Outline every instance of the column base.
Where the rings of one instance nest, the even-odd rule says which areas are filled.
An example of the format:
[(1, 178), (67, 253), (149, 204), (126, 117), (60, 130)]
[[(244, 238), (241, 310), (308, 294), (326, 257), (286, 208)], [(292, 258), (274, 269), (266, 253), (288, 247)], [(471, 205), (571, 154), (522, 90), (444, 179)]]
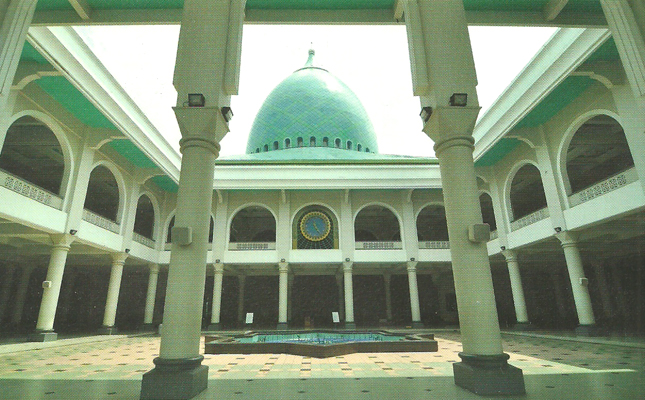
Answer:
[(530, 322), (516, 322), (511, 329), (515, 331), (528, 331), (533, 330), (532, 325), (531, 326)]
[(598, 327), (598, 326), (594, 324), (595, 325), (580, 325), (575, 328), (575, 334), (579, 336), (601, 336), (602, 334), (602, 329)]
[(154, 359), (155, 368), (143, 375), (140, 399), (144, 400), (151, 399), (183, 400), (193, 398), (206, 389), (208, 384), (208, 367), (201, 364), (204, 356), (200, 356), (188, 359), (163, 359), (159, 357)]
[(355, 322), (345, 322), (344, 325), (344, 329), (353, 330), (357, 329), (356, 328), (356, 326)]
[(425, 328), (425, 326), (423, 322), (419, 321), (413, 321), (411, 325), (412, 328), (415, 329), (421, 329)]
[(456, 385), (478, 395), (486, 396), (499, 395), (521, 395), (526, 394), (522, 370), (507, 363), (509, 356), (505, 354), (489, 356), (483, 355), (467, 355), (463, 353), (458, 353), (463, 361), (453, 364), (454, 379)]
[(222, 328), (221, 323), (211, 323), (207, 328), (208, 331), (217, 331), (222, 330)]
[(37, 331), (33, 333), (28, 336), (28, 341), (31, 342), (45, 342), (56, 341), (57, 339), (57, 333), (52, 330), (53, 331)]
[(98, 330), (98, 334), (101, 335), (113, 335), (117, 334), (118, 329), (114, 326), (103, 326)]
[(144, 323), (140, 328), (139, 330), (142, 332), (155, 332), (155, 325), (151, 323)]
[(279, 322), (276, 327), (277, 330), (287, 330), (289, 327), (287, 322)]

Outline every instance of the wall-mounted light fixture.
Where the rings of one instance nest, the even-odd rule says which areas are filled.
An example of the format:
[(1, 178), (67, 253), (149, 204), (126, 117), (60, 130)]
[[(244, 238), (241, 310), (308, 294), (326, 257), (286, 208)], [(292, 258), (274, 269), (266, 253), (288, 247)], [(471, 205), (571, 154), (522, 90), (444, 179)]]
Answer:
[(501, 246), (501, 250), (503, 251), (506, 250), (506, 246)]
[(286, 261), (283, 257), (280, 262), (283, 263)]
[(188, 106), (191, 107), (204, 107), (205, 105), (205, 98), (203, 94), (199, 93), (194, 93), (192, 94), (188, 94)]
[(125, 253), (129, 254), (130, 253), (130, 249), (128, 248), (126, 248), (125, 251)]
[(423, 122), (426, 123), (430, 118), (433, 112), (433, 111), (432, 107), (426, 106), (427, 107), (422, 107), (420, 114), (420, 116)]
[(414, 262), (415, 260), (415, 258), (413, 257), (409, 259), (411, 260), (410, 261)]
[(562, 228), (560, 227), (555, 227), (554, 229), (556, 233), (560, 233), (562, 230)]
[(233, 113), (231, 107), (225, 106), (226, 107), (222, 107), (221, 110), (223, 116), (227, 123), (233, 118)]
[(73, 229), (72, 229), (69, 231), (70, 235), (75, 235), (77, 232), (77, 230)]
[(450, 105), (456, 107), (463, 107), (467, 106), (467, 101), (468, 97), (467, 93), (453, 93), (451, 97), (450, 98)]
[(345, 258), (345, 262), (350, 262), (350, 258)]
[(220, 262), (220, 259), (216, 259), (215, 262), (217, 264), (221, 263)]

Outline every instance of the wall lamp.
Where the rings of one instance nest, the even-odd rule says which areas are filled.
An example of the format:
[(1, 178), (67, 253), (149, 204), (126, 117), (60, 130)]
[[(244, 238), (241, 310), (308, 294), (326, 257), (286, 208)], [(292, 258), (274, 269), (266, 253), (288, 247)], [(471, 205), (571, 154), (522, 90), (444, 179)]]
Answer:
[(130, 253), (130, 249), (128, 248), (126, 248), (125, 251), (125, 253), (129, 254)]
[(350, 258), (345, 258), (345, 262), (350, 262)]
[(500, 247), (502, 251), (506, 250), (506, 246), (502, 246)]
[(216, 259), (215, 262), (217, 264), (221, 263), (220, 262), (220, 259)]
[(192, 94), (188, 94), (188, 106), (191, 107), (204, 107), (205, 105), (205, 98), (203, 94), (199, 93), (194, 93)]
[(78, 231), (74, 229), (72, 229), (69, 231), (70, 235), (75, 235)]
[(562, 230), (562, 228), (560, 227), (555, 227), (554, 229), (556, 233), (560, 233)]
[(451, 97), (450, 98), (450, 105), (452, 106), (459, 107), (463, 107), (467, 106), (467, 101), (468, 97), (467, 93), (453, 93)]
[(233, 113), (231, 107), (226, 106), (221, 108), (221, 112), (224, 118), (227, 123), (233, 118)]
[(286, 261), (283, 257), (280, 262), (283, 263)]
[(409, 259), (411, 260), (410, 261), (414, 262), (415, 260), (415, 258), (413, 257)]
[(428, 106), (424, 107), (422, 107), (420, 114), (420, 116), (423, 122), (426, 123), (430, 118), (433, 112), (433, 111), (432, 107)]

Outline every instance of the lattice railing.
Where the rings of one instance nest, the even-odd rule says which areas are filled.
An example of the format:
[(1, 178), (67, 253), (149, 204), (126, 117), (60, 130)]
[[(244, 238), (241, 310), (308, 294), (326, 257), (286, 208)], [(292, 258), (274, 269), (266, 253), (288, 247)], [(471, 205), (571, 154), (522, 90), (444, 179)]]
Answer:
[(422, 249), (450, 249), (450, 242), (448, 241), (420, 241), (419, 244), (419, 248)]
[(132, 237), (134, 241), (143, 245), (150, 248), (154, 249), (155, 247), (155, 241), (151, 239), (141, 235), (135, 232), (133, 232), (133, 237)]
[(511, 231), (517, 230), (529, 225), (533, 224), (549, 217), (549, 212), (548, 208), (544, 208), (521, 218), (511, 223)]
[(355, 242), (355, 250), (398, 250), (402, 249), (402, 242), (398, 241), (366, 241), (362, 242)]
[(572, 207), (601, 196), (605, 194), (625, 186), (638, 180), (637, 172), (635, 168), (630, 169), (615, 175), (600, 182), (579, 192), (569, 196), (569, 205)]
[(96, 214), (84, 208), (82, 219), (87, 222), (102, 228), (118, 234), (120, 230), (120, 225), (106, 218)]
[(253, 251), (272, 250), (276, 250), (276, 242), (230, 242), (228, 248), (232, 251)]
[(3, 170), (0, 170), (0, 181), (3, 187), (13, 191), (31, 199), (56, 209), (61, 210), (63, 205), (63, 199), (52, 193), (35, 185), (31, 184), (20, 178)]

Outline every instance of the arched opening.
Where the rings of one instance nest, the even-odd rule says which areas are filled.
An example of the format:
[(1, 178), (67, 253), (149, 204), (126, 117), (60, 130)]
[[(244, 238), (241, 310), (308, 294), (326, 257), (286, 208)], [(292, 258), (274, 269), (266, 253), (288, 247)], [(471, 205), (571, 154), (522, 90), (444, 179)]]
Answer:
[(166, 243), (171, 243), (172, 241), (172, 229), (175, 223), (175, 216), (173, 216), (170, 221), (168, 225), (167, 234)]
[(312, 147), (316, 147), (316, 139), (313, 135), (311, 138), (310, 136), (310, 142), (309, 146)]
[(572, 138), (567, 150), (566, 161), (566, 168), (570, 186), (571, 194), (576, 193), (610, 177), (633, 167), (634, 163), (622, 126), (614, 119), (605, 115), (598, 115), (585, 122), (576, 132)]
[(304, 145), (304, 141), (302, 137), (298, 137), (297, 140), (297, 147), (303, 147)]
[(294, 248), (299, 249), (319, 249), (338, 249), (338, 223), (333, 213), (326, 208), (321, 206), (313, 205), (304, 208), (297, 213), (293, 221), (292, 231)]
[(481, 210), (482, 214), (483, 222), (490, 226), (490, 231), (492, 232), (497, 230), (494, 212), (492, 201), (492, 199), (490, 195), (486, 193), (482, 193), (479, 198), (480, 202)]
[(362, 151), (362, 146), (363, 145), (359, 144), (357, 146), (357, 151), (360, 151), (358, 152)]
[(30, 116), (24, 116), (15, 121), (8, 129), (0, 157), (0, 169), (12, 174), (52, 193), (59, 195), (64, 175), (65, 165), (62, 148), (56, 136), (46, 124)]
[(329, 147), (329, 138), (327, 137), (323, 137), (323, 141), (322, 143), (323, 147)]
[(256, 148), (255, 153), (259, 153), (260, 152), (260, 148)]
[(335, 147), (337, 148), (341, 148), (341, 140), (340, 138), (336, 138), (335, 141)]
[(369, 153), (370, 151), (370, 150), (367, 146), (365, 149), (365, 152)]
[(362, 209), (356, 217), (354, 225), (355, 237), (355, 241), (367, 241), (358, 239), (362, 237), (366, 238), (370, 237), (361, 232), (364, 231), (372, 234), (375, 239), (368, 241), (393, 241), (393, 238), (400, 237), (400, 229), (399, 220), (390, 209), (379, 205), (372, 205)]
[(230, 232), (230, 241), (234, 243), (237, 242), (275, 242), (276, 234), (276, 223), (273, 215), (267, 208), (260, 206), (248, 206), (237, 212), (231, 223)]
[(512, 212), (512, 220), (514, 221), (546, 207), (547, 205), (545, 194), (539, 170), (533, 164), (526, 164), (519, 169), (512, 180), (510, 191), (510, 200)]
[(278, 141), (274, 141), (273, 144), (273, 150), (279, 150), (279, 143)]
[(112, 221), (117, 222), (117, 216), (119, 208), (120, 197), (118, 184), (112, 172), (105, 166), (99, 165), (91, 172), (85, 201), (84, 208), (96, 214)]
[(263, 148), (264, 152), (268, 152), (269, 149), (268, 144), (265, 144)]
[(346, 146), (347, 149), (350, 150), (351, 150), (353, 145), (351, 141), (347, 141)]
[(152, 202), (148, 196), (144, 194), (138, 200), (134, 225), (134, 232), (146, 238), (153, 239), (155, 218), (154, 209)]
[(449, 241), (447, 223), (443, 205), (435, 205), (437, 204), (424, 207), (419, 214), (416, 220), (418, 241)]
[(363, 229), (359, 229), (355, 231), (355, 241), (359, 242), (368, 241), (368, 242), (377, 241), (378, 239), (374, 233), (370, 231)]
[(291, 147), (291, 140), (288, 138), (286, 138), (284, 142), (285, 142), (285, 149), (287, 149)]

